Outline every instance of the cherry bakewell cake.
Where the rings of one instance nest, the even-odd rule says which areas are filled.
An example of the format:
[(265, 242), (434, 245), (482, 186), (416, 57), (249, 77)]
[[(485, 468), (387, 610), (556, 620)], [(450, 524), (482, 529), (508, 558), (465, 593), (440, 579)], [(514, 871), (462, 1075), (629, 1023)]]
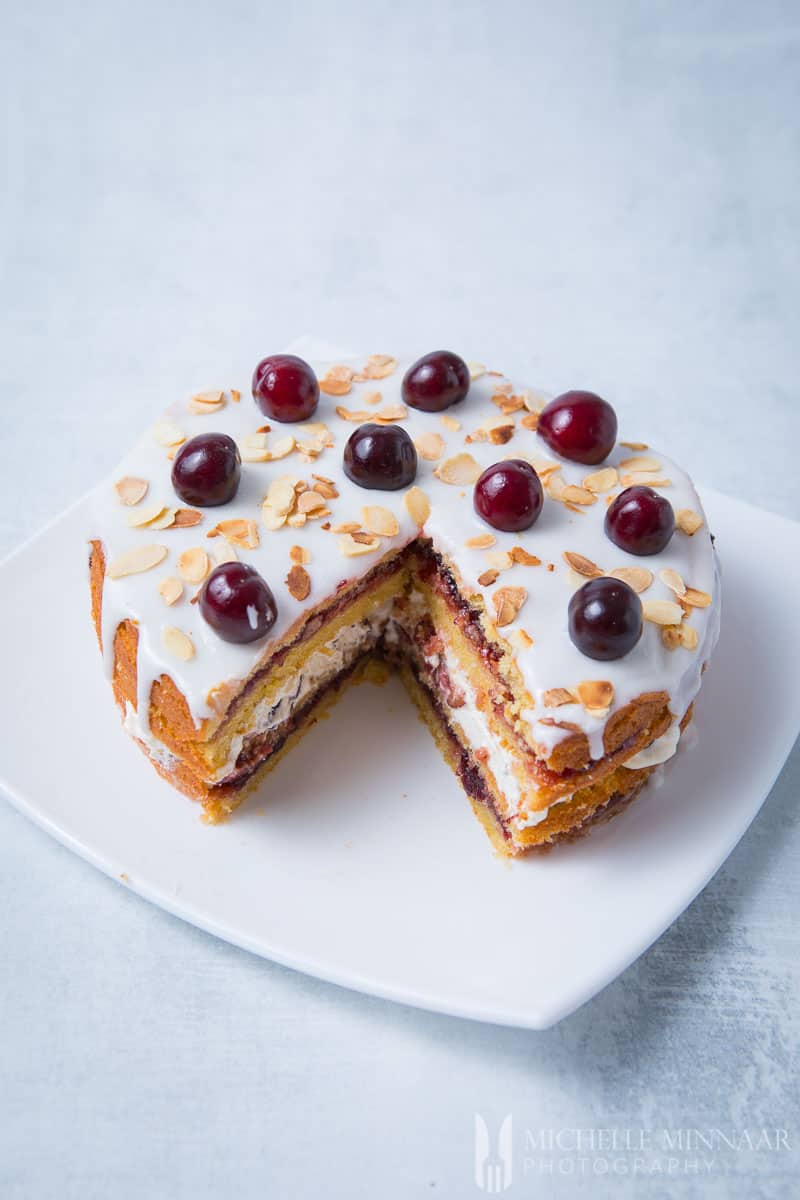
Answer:
[(447, 350), (403, 362), (385, 353), (312, 362), (286, 353), (263, 358), (250, 379), (226, 380), (176, 401), (94, 496), (90, 559), (92, 611), (98, 639), (125, 727), (168, 781), (201, 804), (209, 822), (224, 820), (349, 682), (397, 670), (496, 848), (510, 856), (570, 839), (619, 812), (637, 796), (651, 773), (676, 751), (718, 634), (720, 601), (716, 554), (698, 496), (684, 471), (658, 451), (619, 432), (613, 407), (592, 392), (574, 391), (552, 398)]

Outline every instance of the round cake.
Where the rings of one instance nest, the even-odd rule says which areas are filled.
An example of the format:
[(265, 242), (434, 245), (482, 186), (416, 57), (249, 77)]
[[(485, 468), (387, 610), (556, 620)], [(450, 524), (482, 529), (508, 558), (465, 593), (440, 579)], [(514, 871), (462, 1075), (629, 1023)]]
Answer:
[(574, 837), (628, 805), (657, 766), (675, 754), (719, 631), (720, 589), (716, 554), (697, 493), (686, 473), (659, 451), (619, 429), (612, 405), (591, 392), (575, 391), (553, 398), (449, 351), (435, 351), (413, 361), (382, 354), (310, 361), (287, 354), (269, 355), (244, 375), (178, 399), (93, 497), (90, 566), (93, 616), (105, 663), (128, 731), (172, 784), (202, 803), (208, 821), (227, 817), (348, 683), (397, 670), (497, 848), (512, 855)]

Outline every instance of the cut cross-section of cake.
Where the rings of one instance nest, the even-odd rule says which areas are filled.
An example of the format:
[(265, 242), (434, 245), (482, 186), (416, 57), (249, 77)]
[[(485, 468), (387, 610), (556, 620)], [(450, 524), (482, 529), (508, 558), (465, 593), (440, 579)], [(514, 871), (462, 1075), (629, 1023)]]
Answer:
[(212, 823), (230, 814), (346, 684), (378, 671), (397, 669), (497, 849), (512, 855), (574, 837), (624, 808), (679, 744), (719, 631), (720, 589), (715, 550), (694, 485), (676, 464), (644, 443), (619, 440), (613, 408), (593, 393), (571, 392), (554, 399), (447, 351), (404, 362), (384, 354), (309, 363), (287, 354), (259, 362), (252, 378), (227, 379), (174, 403), (95, 494), (89, 535), (92, 610), (100, 646), (126, 728), (169, 782), (201, 803)]

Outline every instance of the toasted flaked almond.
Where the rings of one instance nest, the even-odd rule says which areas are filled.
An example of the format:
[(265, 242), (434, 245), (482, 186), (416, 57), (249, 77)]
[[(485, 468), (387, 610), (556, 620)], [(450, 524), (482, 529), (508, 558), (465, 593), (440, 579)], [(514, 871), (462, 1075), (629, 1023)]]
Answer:
[(364, 399), (366, 403), (372, 405), (378, 405), (382, 400), (382, 394), (379, 390), (365, 394)]
[(231, 399), (234, 403), (238, 403), (241, 398), (241, 392), (235, 388), (231, 388), (230, 391)]
[(399, 525), (396, 515), (386, 508), (376, 505), (362, 507), (361, 513), (363, 528), (370, 533), (387, 537), (395, 537), (399, 531)]
[(584, 708), (589, 712), (598, 714), (607, 711), (614, 699), (614, 688), (611, 682), (604, 680), (586, 680), (578, 684), (576, 690), (579, 699)]
[(407, 510), (412, 519), (420, 526), (424, 525), (430, 515), (430, 504), (427, 496), (423, 490), (416, 486), (413, 486), (405, 493), (404, 502)]
[(295, 564), (290, 569), (286, 578), (287, 587), (292, 597), (299, 601), (303, 601), (309, 596), (311, 588), (310, 576), (303, 566), (299, 564)]
[(397, 422), (405, 419), (408, 415), (408, 409), (403, 405), (398, 404), (394, 405), (386, 405), (373, 413), (368, 415), (377, 422), (383, 424), (387, 424)]
[(327, 507), (325, 498), (314, 490), (308, 490), (299, 495), (297, 501), (297, 511), (303, 513), (308, 514)]
[(440, 421), (442, 425), (449, 430), (454, 431), (460, 430), (462, 423), (455, 418), (448, 414), (442, 414), (440, 417)]
[(203, 548), (195, 547), (183, 552), (178, 559), (178, 571), (182, 579), (187, 582), (195, 584), (203, 582), (211, 568), (209, 556)]
[(661, 464), (656, 460), (649, 456), (633, 456), (620, 461), (619, 467), (631, 472), (635, 472), (654, 473), (662, 470)]
[(500, 572), (495, 569), (489, 569), (479, 575), (477, 581), (480, 586), (485, 587), (491, 586), (499, 577)]
[(361, 527), (360, 523), (353, 521), (348, 522), (343, 522), (331, 527), (331, 531), (337, 534), (348, 533), (359, 531)]
[(669, 650), (677, 650), (682, 644), (682, 639), (681, 626), (677, 625), (663, 625), (659, 627), (662, 644)]
[(583, 482), (583, 487), (594, 493), (603, 493), (608, 491), (617, 485), (618, 479), (617, 469), (608, 467), (591, 473), (584, 477)]
[[(262, 506), (262, 522), (265, 528), (269, 531), (276, 531), (284, 526), (287, 522), (288, 513), (286, 511), (278, 512), (265, 500)], [(305, 514), (301, 514), (304, 518), (303, 523), (305, 523)]]
[(148, 484), (146, 480), (131, 476), (125, 476), (115, 483), (115, 489), (122, 504), (126, 506), (134, 506), (140, 503), (148, 491)]
[(382, 354), (374, 354), (369, 357), (363, 369), (364, 378), (373, 380), (386, 378), (397, 368), (397, 361), (393, 356)]
[(710, 606), (712, 602), (712, 597), (707, 593), (696, 588), (687, 586), (681, 598), (683, 602), (693, 608), (705, 608)]
[(536, 556), (529, 553), (522, 546), (514, 546), (510, 551), (510, 556), (515, 564), (527, 566), (537, 566), (541, 565), (541, 559)]
[(342, 419), (348, 421), (359, 424), (372, 420), (375, 414), (367, 410), (351, 410), (339, 404), (335, 409), (336, 414)]
[(699, 641), (698, 631), (684, 620), (681, 626), (681, 638), (683, 647), (689, 650), (693, 650), (697, 648)]
[(344, 366), (332, 366), (319, 381), (320, 390), (329, 395), (338, 396), (346, 395), (351, 391), (354, 374), (351, 368)]
[(529, 412), (520, 418), (520, 426), (526, 430), (535, 431), (538, 427), (540, 416), (540, 414), (535, 412)]
[(621, 441), (619, 444), (623, 447), (635, 451), (643, 451), (649, 449), (648, 444), (643, 442), (629, 441)]
[(195, 526), (201, 523), (204, 515), (196, 509), (190, 508), (180, 508), (175, 511), (175, 517), (173, 523), (172, 528), (185, 528)]
[(380, 547), (380, 540), (377, 536), (365, 541), (358, 540), (352, 532), (341, 536), (338, 539), (339, 552), (346, 557), (351, 557), (364, 555), (372, 553)]
[(122, 554), (110, 563), (106, 572), (109, 578), (116, 579), (133, 574), (142, 573), (153, 568), (163, 561), (168, 552), (166, 547), (155, 544), (138, 546)]
[(165, 505), (162, 503), (155, 503), (145, 506), (137, 507), (127, 515), (127, 523), (130, 527), (135, 528), (147, 526), (152, 521), (156, 520), (165, 510)]
[(597, 500), (596, 494), (590, 490), (586, 488), (571, 484), (567, 484), (562, 491), (560, 498), (566, 503), (582, 506), (587, 506), (595, 504)]
[(683, 597), (686, 592), (686, 586), (682, 578), (679, 573), (671, 568), (664, 568), (659, 571), (659, 577), (664, 584), (679, 597)]
[(525, 407), (529, 412), (537, 414), (541, 413), (547, 402), (545, 397), (538, 393), (532, 391), (528, 389), (523, 394)]
[(644, 600), (642, 606), (644, 619), (659, 625), (680, 625), (683, 615), (683, 611), (677, 602), (663, 600)]
[(170, 576), (163, 579), (159, 585), (159, 594), (166, 605), (171, 606), (177, 602), (181, 597), (183, 593), (183, 584), (179, 578)]
[(259, 546), (259, 534), (255, 521), (241, 518), (220, 521), (206, 536), (210, 537), (221, 535), (231, 544), (243, 549), (253, 549)]
[(634, 590), (637, 594), (641, 594), (651, 586), (654, 577), (652, 572), (648, 569), (643, 567), (632, 567), (622, 566), (608, 572), (609, 576), (624, 582)]
[(203, 405), (218, 406), (224, 403), (224, 392), (220, 389), (207, 389), (195, 393), (191, 398), (196, 404)]
[(560, 468), (556, 468), (550, 472), (544, 477), (540, 474), (545, 490), (550, 498), (557, 501), (561, 501), (565, 490), (567, 486), (560, 472)]
[(569, 566), (580, 575), (589, 578), (595, 578), (600, 576), (604, 573), (593, 561), (580, 554), (573, 552), (567, 551), (563, 553), (563, 557), (568, 566)]
[(284, 437), (278, 438), (270, 449), (270, 460), (279, 460), (289, 455), (295, 449), (296, 443), (296, 438), (292, 435), (285, 435)]
[(162, 629), (162, 641), (166, 650), (181, 661), (190, 661), (195, 656), (195, 647), (190, 637), (182, 631), (175, 627), (167, 626)]
[(254, 440), (248, 443), (242, 442), (239, 445), (239, 450), (242, 461), (246, 463), (265, 463), (270, 461), (272, 456), (267, 446), (267, 440), (266, 435), (252, 435), (254, 439), (258, 436), (263, 441), (260, 445)]
[(238, 556), (234, 547), (227, 543), (223, 542), (217, 544), (211, 554), (214, 565), (218, 566), (224, 563), (239, 561)]
[(480, 465), (470, 453), (461, 453), (443, 461), (434, 469), (434, 473), (442, 482), (452, 485), (461, 486), (475, 483), (480, 475), (482, 470)]
[(217, 412), (224, 407), (224, 398), (217, 403), (207, 403), (199, 402), (192, 397), (187, 404), (187, 410), (196, 415), (209, 415)]
[(502, 424), (504, 425), (494, 426), (488, 430), (488, 435), (489, 441), (495, 445), (502, 445), (510, 441), (514, 433), (514, 426), (511, 424)]
[(301, 565), (311, 562), (311, 554), (308, 549), (295, 544), (290, 549), (290, 559), (293, 563)]
[(473, 549), (488, 549), (492, 547), (496, 544), (496, 539), (494, 535), (489, 533), (484, 533), (479, 535), (471, 537), (465, 541), (465, 547)]
[(420, 457), (428, 461), (437, 461), (441, 456), (445, 447), (445, 442), (441, 435), (436, 432), (430, 431), (422, 434), (414, 440), (414, 444)]
[(339, 495), (336, 485), (330, 480), (324, 477), (317, 475), (312, 475), (314, 481), (314, 490), (327, 499), (337, 498)]
[(503, 550), (489, 550), (486, 555), (486, 560), (490, 566), (498, 571), (503, 571), (508, 570), (514, 565), (512, 557), (509, 551)]
[(156, 424), (153, 429), (153, 436), (158, 444), (167, 447), (179, 446), (186, 441), (186, 434), (172, 422), (163, 421)]
[(485, 365), (479, 362), (468, 362), (467, 364), (471, 380), (474, 381), (486, 374), (487, 369)]
[(148, 528), (152, 530), (162, 530), (174, 527), (177, 510), (170, 507), (165, 507), (160, 515), (148, 524)]
[(534, 644), (534, 640), (528, 632), (521, 627), (511, 632), (510, 639), (520, 650), (525, 650)]
[[(306, 524), (308, 517), (307, 513), (297, 512), (291, 514), (285, 518), (286, 524), (292, 528), (301, 528)], [(318, 510), (314, 517), (323, 515), (327, 510)]]
[(525, 588), (521, 587), (506, 586), (497, 589), (492, 595), (492, 600), (496, 613), (496, 626), (503, 627), (514, 621), (527, 599), (527, 592)]
[(547, 690), (543, 693), (542, 702), (545, 707), (558, 707), (576, 703), (578, 698), (571, 690), (563, 688), (553, 688)]
[(281, 476), (270, 484), (265, 502), (269, 504), (276, 513), (286, 515), (293, 509), (296, 496), (295, 487), (298, 481), (294, 476)]
[(668, 478), (641, 471), (634, 471), (622, 475), (620, 479), (620, 484), (624, 487), (643, 485), (655, 488), (662, 487), (668, 487), (672, 485), (672, 481)]
[(686, 508), (677, 510), (675, 515), (676, 527), (684, 533), (690, 536), (694, 535), (704, 524), (703, 518), (696, 511)]

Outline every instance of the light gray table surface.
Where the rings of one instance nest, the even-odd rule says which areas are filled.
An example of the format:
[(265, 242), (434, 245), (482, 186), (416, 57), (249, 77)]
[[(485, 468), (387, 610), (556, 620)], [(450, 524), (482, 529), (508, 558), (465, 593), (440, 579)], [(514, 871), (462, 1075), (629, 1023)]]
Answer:
[[(452, 0), (323, 4), (31, 3), (4, 9), (0, 83), (4, 93), (0, 352), (0, 552), (8, 552), (106, 472), (164, 402), (234, 363), (249, 363), (305, 331), (370, 351), (445, 346), (516, 369), (552, 390), (586, 385), (612, 398), (627, 423), (683, 461), (699, 480), (796, 519), (800, 292), (800, 10), (796, 3), (477, 3)], [(462, 1197), (480, 1194), (473, 1180), (473, 1113), (482, 1113), (493, 1132), (504, 1113), (514, 1113), (516, 1178), (508, 1195), (789, 1197), (800, 1192), (798, 897), (800, 759), (796, 749), (760, 817), (705, 892), (656, 946), (589, 1005), (544, 1034), (502, 1029), (418, 1012), (328, 986), (245, 954), (159, 911), (71, 855), (4, 803), (0, 807), (0, 1192), (4, 1200), (39, 1198)], [(784, 1128), (790, 1144), (754, 1151), (717, 1147), (711, 1172), (682, 1149), (672, 1174), (633, 1175), (633, 1154), (560, 1152), (528, 1151), (536, 1164), (523, 1174), (522, 1130), (614, 1129), (656, 1139), (661, 1129), (751, 1131)]]

